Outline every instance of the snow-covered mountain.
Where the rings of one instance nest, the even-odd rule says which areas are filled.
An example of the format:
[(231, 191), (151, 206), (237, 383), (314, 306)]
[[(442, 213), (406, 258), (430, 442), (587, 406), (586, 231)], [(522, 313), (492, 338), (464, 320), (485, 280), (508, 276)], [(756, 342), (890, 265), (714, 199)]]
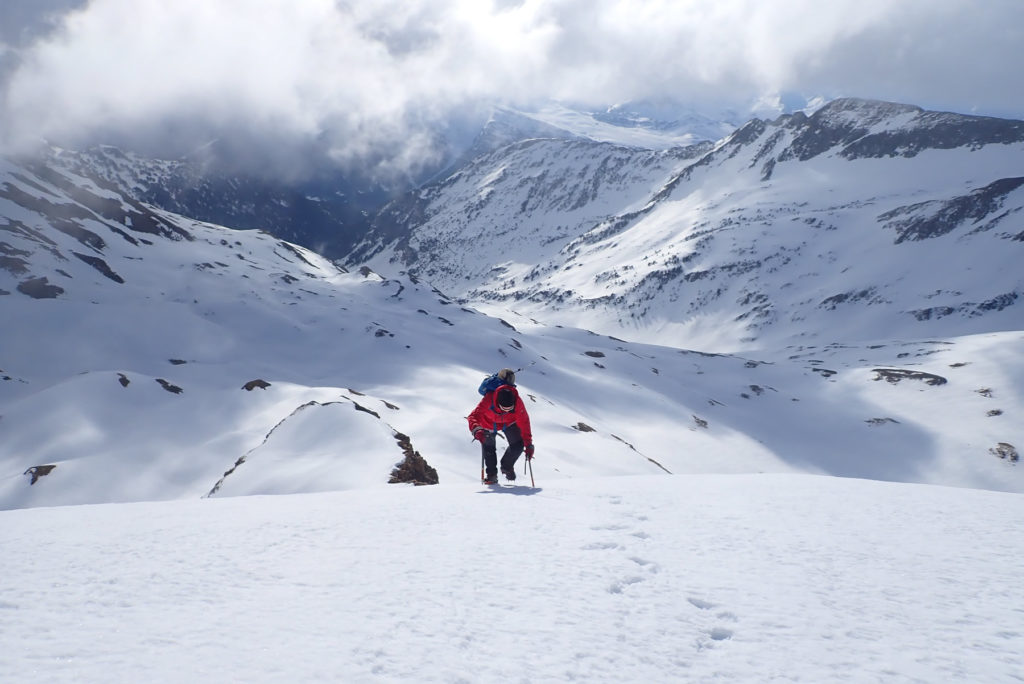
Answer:
[(321, 172), (302, 178), (276, 178), (261, 167), (246, 172), (219, 160), (215, 142), (205, 148), (180, 159), (158, 159), (106, 145), (95, 146), (84, 150), (51, 149), (43, 156), (46, 165), (89, 177), (134, 199), (174, 213), (232, 228), (264, 230), (283, 240), (306, 246), (324, 255), (336, 257), (347, 253), (367, 229), (371, 215), (392, 197), (392, 190), (376, 182), (339, 171)]
[[(979, 128), (917, 110), (848, 103), (827, 116), (752, 123), (724, 141), (656, 150), (594, 142), (585, 136), (511, 142), (388, 210), (362, 249), (381, 269), (343, 267), (267, 231), (227, 229), (142, 202), (117, 165), (0, 159), (0, 591), (0, 680), (25, 682), (564, 681), (1013, 681), (1023, 665), (1017, 580), (1024, 568), (1019, 450), (1024, 443), (1024, 332), (1013, 278), (1021, 239), (1017, 123), (982, 121)], [(483, 374), (514, 367), (533, 422), (537, 457), (516, 486), (484, 487), (478, 481), (479, 451), (464, 424)], [(767, 312), (740, 346), (725, 334), (698, 336), (683, 314), (726, 319), (764, 304)], [(683, 323), (661, 347), (563, 326), (569, 319), (655, 338), (655, 313)], [(814, 286), (846, 293), (870, 276), (890, 303), (863, 296), (837, 297), (811, 317)], [(951, 280), (929, 299), (938, 308), (903, 327), (898, 307), (911, 307), (929, 278)], [(718, 354), (685, 348), (701, 339), (749, 349)], [(618, 316), (615, 307), (635, 298), (649, 313)], [(732, 302), (741, 289), (756, 286), (766, 298)], [(608, 286), (622, 302), (581, 297)], [(704, 287), (703, 300), (685, 300), (692, 284)]]
[(45, 163), (110, 184), (132, 198), (184, 216), (232, 228), (266, 230), (278, 238), (305, 246), (331, 258), (347, 255), (362, 238), (374, 214), (393, 197), (431, 177), (452, 172), (484, 154), (521, 140), (557, 137), (605, 141), (653, 149), (664, 149), (722, 137), (736, 126), (685, 110), (632, 103), (597, 112), (550, 103), (526, 111), (497, 106), (480, 108), (487, 116), (468, 114), (437, 125), (430, 133), (438, 158), (415, 172), (384, 174), (356, 170), (353, 165), (343, 170), (324, 158), (323, 150), (310, 150), (301, 163), (290, 158), (282, 163), (264, 150), (247, 151), (239, 142), (215, 140), (174, 159), (158, 158), (109, 145), (99, 145), (82, 150), (51, 148), (44, 154)]
[[(811, 345), (738, 357), (648, 345), (544, 323), (509, 311), (502, 319), (485, 315), (412, 276), (381, 277), (366, 268), (347, 273), (316, 254), (258, 231), (233, 231), (152, 208), (103, 183), (60, 167), (4, 161), (0, 173), (0, 305), (8, 323), (0, 340), (0, 429), (0, 506), (5, 507), (385, 487), (394, 465), (417, 451), (445, 482), (475, 482), (479, 455), (464, 425), (481, 376), (505, 365), (520, 370), (520, 385), (532, 411), (542, 479), (593, 475), (719, 472), (805, 472), (1022, 491), (1024, 484), (1016, 464), (1024, 406), (1019, 387), (1024, 334), (1018, 331), (922, 341), (877, 340), (864, 345)], [(598, 207), (606, 188), (629, 187), (624, 179), (666, 173), (688, 163), (692, 150), (656, 153), (616, 148), (624, 156), (590, 190)], [(537, 198), (568, 215), (575, 211), (569, 196)], [(465, 264), (483, 251), (466, 239)], [(528, 150), (546, 140), (516, 146)]]
[(377, 216), (374, 232), (349, 256), (350, 263), (367, 263), (380, 272), (408, 270), (449, 294), (484, 310), (511, 308), (544, 322), (585, 326), (607, 334), (705, 350), (777, 349), (788, 345), (899, 338), (910, 339), (1024, 328), (1024, 275), (1016, 266), (1024, 255), (1024, 122), (923, 111), (917, 107), (845, 98), (832, 102), (809, 116), (799, 113), (768, 121), (754, 119), (718, 143), (657, 152), (582, 139), (540, 139), (512, 144), (479, 158), (447, 178), (391, 204)]

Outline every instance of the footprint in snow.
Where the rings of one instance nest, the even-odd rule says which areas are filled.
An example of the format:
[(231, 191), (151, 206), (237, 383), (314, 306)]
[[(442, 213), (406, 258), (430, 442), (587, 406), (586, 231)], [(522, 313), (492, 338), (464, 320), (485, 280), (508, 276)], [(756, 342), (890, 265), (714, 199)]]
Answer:
[[(704, 631), (704, 634), (713, 641), (723, 641), (731, 639), (734, 635), (734, 630), (720, 626), (715, 626)], [(690, 604), (699, 609), (704, 611), (708, 611), (716, 608), (716, 604), (698, 597), (689, 597), (687, 600)], [(716, 617), (720, 620), (731, 622), (739, 621), (735, 614), (728, 611), (723, 611), (718, 613)], [(700, 642), (698, 642), (700, 649)]]
[(621, 545), (613, 542), (597, 542), (588, 544), (581, 547), (582, 550), (601, 550), (622, 549)]
[(728, 629), (720, 627), (715, 627), (708, 631), (707, 633), (713, 641), (721, 641), (731, 639), (733, 635), (732, 631)]
[(612, 582), (607, 591), (612, 594), (622, 594), (627, 587), (642, 582), (644, 578), (633, 576)]
[(699, 598), (695, 597), (690, 597), (686, 600), (692, 605), (699, 609), (704, 610), (709, 610), (715, 607), (715, 604)]
[(657, 573), (659, 571), (659, 567), (655, 562), (651, 561), (637, 557), (630, 557), (631, 561), (644, 568), (649, 572), (653, 574)]

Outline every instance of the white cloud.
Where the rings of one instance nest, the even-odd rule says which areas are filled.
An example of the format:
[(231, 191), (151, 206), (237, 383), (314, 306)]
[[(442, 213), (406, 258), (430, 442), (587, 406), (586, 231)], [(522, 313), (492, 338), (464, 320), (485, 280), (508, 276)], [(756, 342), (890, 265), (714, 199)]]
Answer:
[[(654, 95), (742, 108), (789, 91), (811, 96), (860, 95), (950, 109), (1024, 117), (1024, 88), (1018, 70), (1024, 56), (1024, 4), (1018, 0), (831, 0), (533, 0), (304, 0), (298, 3), (281, 0), (93, 0), (85, 8), (66, 14), (61, 29), (19, 49), (18, 62), (8, 75), (2, 100), (4, 144), (42, 136), (61, 139), (103, 130), (157, 130), (167, 120), (193, 120), (212, 130), (241, 130), (272, 135), (275, 141), (327, 139), (340, 159), (382, 155), (399, 164), (416, 157), (430, 145), (419, 134), (423, 124), (480, 100), (520, 102), (553, 98), (601, 105)], [(395, 145), (395, 140), (419, 141), (409, 146)]]

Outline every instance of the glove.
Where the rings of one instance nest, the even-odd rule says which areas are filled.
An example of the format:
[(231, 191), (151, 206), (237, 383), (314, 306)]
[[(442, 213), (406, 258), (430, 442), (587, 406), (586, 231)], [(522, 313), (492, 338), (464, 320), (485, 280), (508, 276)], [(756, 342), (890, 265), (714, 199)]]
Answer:
[(486, 440), (486, 431), (481, 428), (477, 428), (473, 433), (473, 438), (478, 441), (482, 443)]
[(528, 460), (532, 460), (534, 456), (535, 449), (533, 443), (525, 446), (525, 453)]

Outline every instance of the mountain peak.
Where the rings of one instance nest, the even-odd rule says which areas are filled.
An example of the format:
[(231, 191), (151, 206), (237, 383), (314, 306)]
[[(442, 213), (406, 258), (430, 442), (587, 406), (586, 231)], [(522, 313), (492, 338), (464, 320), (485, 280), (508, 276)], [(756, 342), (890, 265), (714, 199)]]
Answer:
[(855, 122), (861, 125), (888, 120), (896, 117), (916, 115), (925, 110), (917, 106), (878, 100), (848, 97), (834, 100), (820, 108), (809, 117), (812, 121), (827, 122), (837, 125), (846, 122)]
[(892, 157), (912, 157), (927, 149), (979, 148), (991, 144), (1010, 144), (1024, 141), (1024, 121), (1009, 120), (945, 112), (928, 111), (916, 106), (866, 99), (844, 98), (833, 101), (797, 124), (797, 133), (789, 149), (779, 159), (794, 158), (804, 161), (833, 150), (846, 159)]

